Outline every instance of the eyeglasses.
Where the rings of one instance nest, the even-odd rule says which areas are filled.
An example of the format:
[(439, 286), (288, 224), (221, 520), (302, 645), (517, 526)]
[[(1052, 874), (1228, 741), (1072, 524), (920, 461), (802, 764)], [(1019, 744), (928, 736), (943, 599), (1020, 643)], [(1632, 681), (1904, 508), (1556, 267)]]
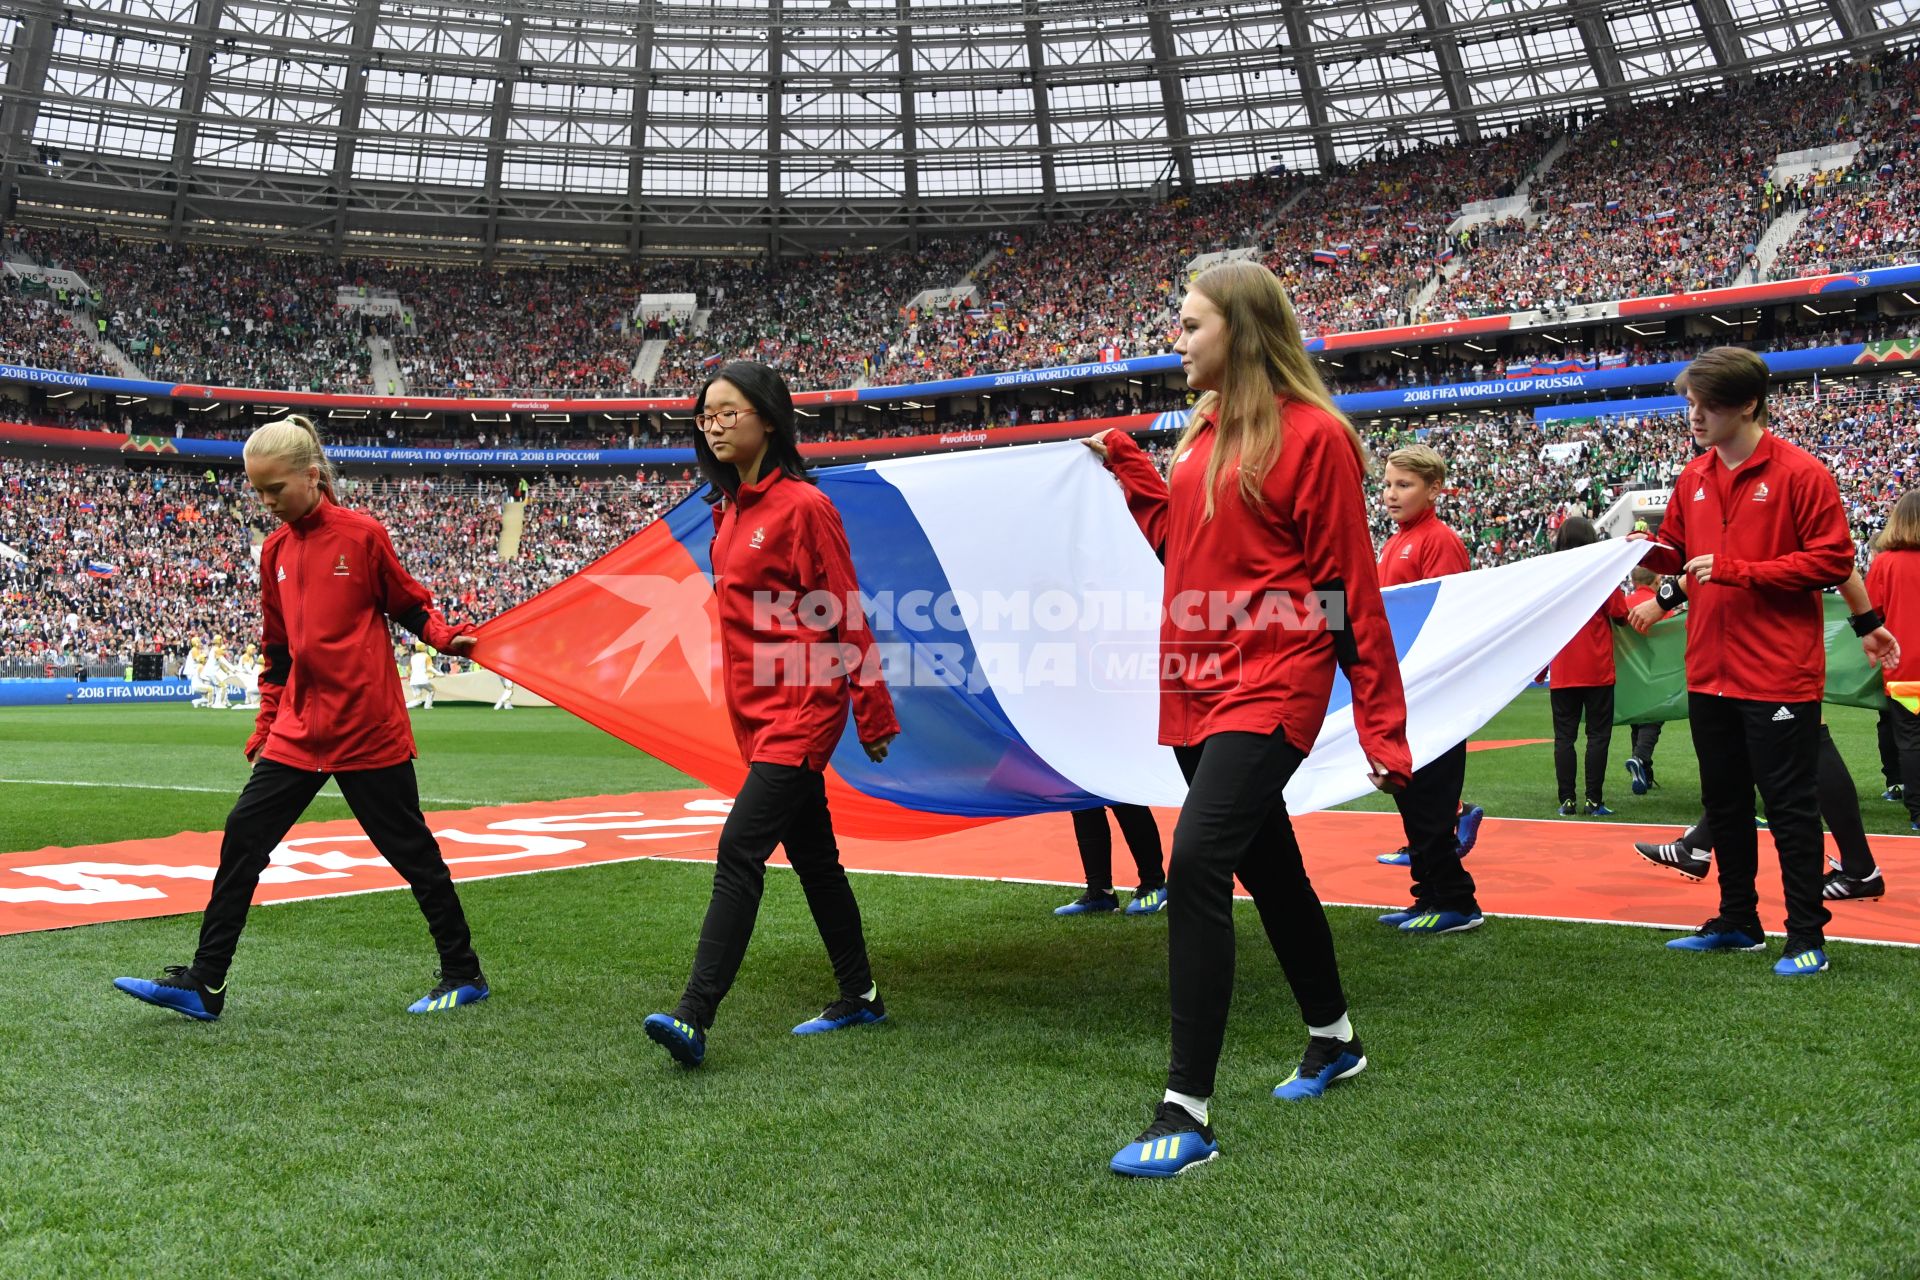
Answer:
[(727, 429), (732, 428), (742, 416), (754, 413), (752, 409), (738, 409), (728, 408), (709, 414), (695, 414), (694, 421), (698, 430), (705, 431), (716, 424)]

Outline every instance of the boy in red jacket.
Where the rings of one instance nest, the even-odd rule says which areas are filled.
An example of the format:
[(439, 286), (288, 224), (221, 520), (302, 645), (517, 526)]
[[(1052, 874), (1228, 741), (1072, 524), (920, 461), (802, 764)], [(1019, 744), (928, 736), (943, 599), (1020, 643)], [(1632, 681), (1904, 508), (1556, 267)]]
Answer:
[[(1464, 739), (1413, 773), (1408, 786), (1393, 797), (1402, 819), (1405, 846), (1396, 854), (1379, 856), (1379, 862), (1410, 866), (1413, 905), (1378, 917), (1382, 923), (1410, 933), (1455, 933), (1478, 928), (1485, 919), (1477, 903), (1475, 883), (1460, 861), (1471, 850), (1484, 811), (1461, 803), (1468, 755)], [(1460, 535), (1440, 519), (1434, 502), (1443, 491), (1447, 464), (1438, 452), (1422, 443), (1397, 449), (1386, 462), (1382, 500), (1397, 529), (1383, 545), (1376, 562), (1378, 584), (1382, 589), (1469, 571), (1470, 560)]]
[(228, 970), (256, 887), (273, 851), (331, 776), (376, 849), (407, 880), (431, 930), (440, 958), (440, 981), (408, 1011), (427, 1014), (473, 1003), (490, 994), (450, 874), (420, 810), (412, 759), (417, 755), (389, 642), (389, 618), (437, 648), (462, 655), (474, 644), (464, 628), (452, 629), (433, 608), (430, 594), (400, 566), (386, 530), (371, 516), (336, 505), (333, 473), (311, 420), (298, 415), (256, 429), (244, 446), (248, 480), (281, 525), (261, 547), (265, 667), (259, 675), (261, 709), (244, 751), (254, 770), (227, 820), (219, 861), (193, 964), (168, 967), (158, 980), (118, 977), (113, 985), (126, 994), (199, 1020), (217, 1020), (224, 1006)]
[(1765, 951), (1755, 886), (1758, 855), (1752, 799), (1756, 785), (1765, 803), (1781, 866), (1787, 905), (1787, 944), (1774, 972), (1786, 976), (1812, 975), (1828, 968), (1823, 929), (1830, 916), (1821, 899), (1822, 839), (1817, 801), (1820, 707), (1825, 671), (1821, 589), (1841, 584), (1853, 571), (1855, 548), (1835, 483), (1821, 462), (1767, 430), (1765, 362), (1748, 350), (1722, 346), (1692, 361), (1674, 385), (1688, 399), (1690, 434), (1705, 450), (1682, 471), (1673, 488), (1666, 516), (1643, 563), (1653, 572), (1688, 574), (1690, 610), (1686, 657), (1690, 725), (1700, 765), (1702, 797), (1717, 843), (1720, 911), (1695, 933), (1668, 943), (1673, 949)]

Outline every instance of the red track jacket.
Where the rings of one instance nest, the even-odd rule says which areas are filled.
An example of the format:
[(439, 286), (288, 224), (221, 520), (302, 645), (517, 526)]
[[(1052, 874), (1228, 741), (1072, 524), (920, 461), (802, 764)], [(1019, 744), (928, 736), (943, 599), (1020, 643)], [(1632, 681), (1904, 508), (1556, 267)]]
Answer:
[(261, 707), (245, 751), (289, 766), (324, 772), (368, 770), (401, 764), (416, 755), (387, 621), (390, 617), (438, 650), (471, 628), (451, 628), (433, 608), (430, 593), (400, 566), (387, 530), (371, 515), (341, 507), (323, 497), (312, 513), (271, 533), (261, 549), (264, 668), (260, 677)]
[[(1265, 508), (1250, 508), (1240, 499), (1235, 469), (1223, 468), (1213, 519), (1205, 521), (1205, 475), (1215, 436), (1210, 423), (1173, 463), (1171, 486), (1130, 436), (1115, 429), (1104, 434), (1109, 468), (1122, 484), (1135, 519), (1165, 563), (1159, 741), (1166, 745), (1191, 745), (1222, 731), (1270, 734), (1278, 727), (1299, 751), (1310, 752), (1324, 722), (1337, 662), (1351, 680), (1358, 737), (1367, 755), (1403, 785), (1412, 771), (1398, 661), (1373, 570), (1362, 470), (1343, 425), (1320, 410), (1282, 400), (1281, 449), (1264, 482)], [(1259, 625), (1259, 604), (1266, 593), (1282, 593), (1301, 612), (1316, 591), (1344, 592), (1346, 627)], [(1197, 662), (1173, 668), (1169, 654), (1203, 654), (1225, 648), (1238, 657), (1216, 675)], [(1252, 600), (1252, 627), (1213, 613), (1214, 598)], [(1198, 612), (1181, 605), (1188, 592), (1205, 600)]]
[(1821, 589), (1841, 583), (1852, 573), (1855, 550), (1835, 481), (1819, 460), (1767, 431), (1751, 458), (1730, 471), (1712, 449), (1691, 461), (1676, 480), (1663, 521), (1642, 564), (1655, 573), (1678, 574), (1689, 559), (1710, 553), (1715, 557), (1711, 582), (1687, 582), (1689, 609), (1686, 672), (1690, 692), (1762, 701), (1801, 702), (1820, 700), (1824, 688), (1825, 659)]
[(1884, 615), (1886, 626), (1901, 644), (1902, 658), (1901, 666), (1881, 673), (1887, 682), (1920, 681), (1920, 550), (1888, 550), (1877, 553), (1869, 566), (1865, 581), (1870, 603)]
[(1422, 515), (1397, 529), (1383, 545), (1377, 564), (1378, 583), (1383, 588), (1469, 571), (1470, 560), (1462, 540), (1456, 532), (1439, 519), (1434, 509), (1430, 507)]
[[(776, 468), (713, 509), (715, 530), (711, 556), (719, 612), (725, 683), (730, 718), (743, 760), (824, 770), (845, 728), (851, 694), (859, 741), (867, 743), (900, 732), (891, 699), (875, 663), (866, 671), (873, 637), (857, 601), (857, 579), (839, 513), (819, 487), (789, 478)], [(836, 626), (813, 628), (801, 601), (812, 592), (826, 592), (841, 610)], [(832, 664), (837, 656), (846, 674), (838, 674)]]
[[(1617, 590), (1610, 593), (1605, 602), (1551, 662), (1550, 683), (1555, 690), (1614, 685), (1616, 678), (1612, 623), (1624, 623), (1629, 610), (1636, 601)], [(1653, 599), (1653, 591), (1644, 589), (1644, 598)]]

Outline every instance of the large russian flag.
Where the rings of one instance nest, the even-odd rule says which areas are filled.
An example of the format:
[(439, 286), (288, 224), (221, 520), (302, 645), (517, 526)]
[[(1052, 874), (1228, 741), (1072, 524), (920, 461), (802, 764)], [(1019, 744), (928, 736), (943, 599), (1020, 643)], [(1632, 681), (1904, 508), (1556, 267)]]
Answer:
[[(1121, 801), (1176, 807), (1185, 787), (1170, 750), (1157, 746), (1160, 564), (1136, 528), (1116, 482), (1082, 444), (1073, 442), (868, 463), (816, 473), (842, 516), (903, 731), (884, 764), (871, 763), (849, 731), (833, 757), (827, 777), (837, 830), (871, 838), (913, 838), (1013, 816)], [(479, 662), (720, 791), (732, 795), (744, 774), (724, 708), (709, 550), (711, 522), (707, 504), (696, 495), (579, 574), (480, 628)], [(1389, 591), (1386, 598), (1407, 688), (1415, 762), (1427, 762), (1478, 728), (1530, 682), (1620, 582), (1643, 548), (1618, 542)], [(1344, 679), (1337, 680), (1322, 738), (1287, 792), (1295, 813), (1343, 802), (1369, 789)]]

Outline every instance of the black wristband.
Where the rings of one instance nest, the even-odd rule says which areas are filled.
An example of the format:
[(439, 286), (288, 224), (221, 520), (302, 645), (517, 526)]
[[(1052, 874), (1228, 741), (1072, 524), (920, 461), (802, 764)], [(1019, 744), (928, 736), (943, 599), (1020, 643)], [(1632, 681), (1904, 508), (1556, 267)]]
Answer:
[(1677, 579), (1669, 578), (1663, 580), (1656, 591), (1656, 600), (1663, 609), (1670, 612), (1687, 601), (1686, 591)]
[(1885, 625), (1884, 615), (1877, 609), (1871, 607), (1863, 613), (1852, 615), (1847, 619), (1857, 637), (1864, 637)]

